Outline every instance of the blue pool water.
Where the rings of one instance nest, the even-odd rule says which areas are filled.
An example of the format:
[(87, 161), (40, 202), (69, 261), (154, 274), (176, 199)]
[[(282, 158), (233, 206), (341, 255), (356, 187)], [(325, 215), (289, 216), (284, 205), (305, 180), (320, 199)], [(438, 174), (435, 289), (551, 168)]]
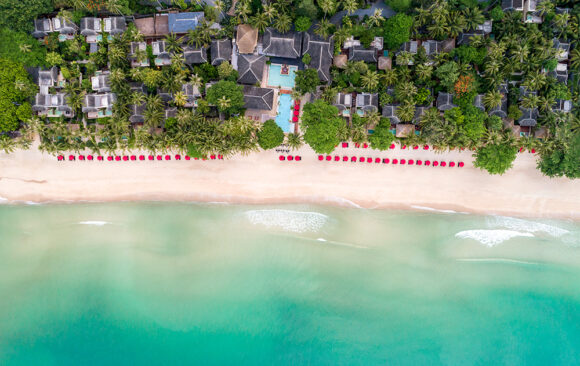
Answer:
[(269, 66), (268, 81), (268, 85), (274, 87), (281, 87), (287, 89), (292, 89), (295, 84), (295, 73), (298, 69), (297, 66), (289, 66), (289, 75), (281, 75), (281, 71), (282, 65), (278, 64), (272, 64)]
[(291, 111), (293, 100), (289, 94), (279, 94), (279, 100), (278, 113), (275, 120), (277, 124), (281, 127), (284, 132), (287, 133), (294, 132), (293, 126), (291, 122), (292, 110)]

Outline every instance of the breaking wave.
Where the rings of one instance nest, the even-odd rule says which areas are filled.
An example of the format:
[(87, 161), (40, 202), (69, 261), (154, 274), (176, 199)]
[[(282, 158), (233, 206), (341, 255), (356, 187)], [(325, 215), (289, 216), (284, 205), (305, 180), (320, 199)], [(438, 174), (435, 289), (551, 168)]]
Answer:
[(82, 221), (77, 224), (84, 225), (101, 226), (107, 225), (112, 223), (109, 222), (103, 221), (102, 221)]
[(288, 231), (300, 233), (307, 232), (315, 232), (320, 230), (328, 220), (328, 216), (315, 212), (304, 212), (288, 210), (275, 209), (271, 210), (251, 210), (244, 213), (248, 220), (255, 225), (261, 225), (273, 228), (279, 228)]
[(465, 239), (472, 239), (477, 241), (489, 247), (492, 247), (505, 241), (515, 237), (533, 237), (534, 235), (530, 233), (526, 232), (522, 232), (509, 230), (481, 230), (468, 230), (459, 232), (455, 234), (455, 237)]
[(411, 208), (419, 210), (429, 211), (436, 212), (444, 213), (457, 214), (457, 213), (462, 214), (468, 214), (464, 212), (459, 212), (452, 210), (441, 209), (437, 209), (425, 206), (411, 205)]
[(569, 231), (555, 226), (527, 220), (501, 216), (494, 216), (489, 218), (489, 227), (500, 227), (512, 230), (533, 233), (542, 232), (554, 237), (560, 237), (569, 233)]

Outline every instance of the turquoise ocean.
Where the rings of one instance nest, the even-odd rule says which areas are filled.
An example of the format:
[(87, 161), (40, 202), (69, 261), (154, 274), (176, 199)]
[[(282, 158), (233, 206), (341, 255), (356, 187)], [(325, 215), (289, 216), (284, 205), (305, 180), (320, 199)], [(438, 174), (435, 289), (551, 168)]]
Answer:
[(580, 224), (569, 221), (529, 219), (435, 211), (419, 207), (417, 211), (369, 210), (308, 205), (267, 206), (179, 203), (111, 203), (99, 204), (0, 205), (0, 365), (552, 365), (580, 365)]

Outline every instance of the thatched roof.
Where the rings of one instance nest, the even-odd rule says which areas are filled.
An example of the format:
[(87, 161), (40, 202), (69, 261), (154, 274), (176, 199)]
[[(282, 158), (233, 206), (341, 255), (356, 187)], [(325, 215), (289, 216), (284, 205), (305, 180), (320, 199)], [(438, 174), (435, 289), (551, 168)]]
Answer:
[(415, 132), (415, 126), (412, 124), (403, 124), (399, 123), (396, 127), (396, 137), (407, 137), (413, 135)]
[(239, 53), (241, 54), (248, 53), (253, 53), (255, 48), (257, 44), (258, 34), (258, 30), (249, 25), (245, 24), (238, 25), (236, 41)]
[(343, 54), (341, 54), (334, 57), (334, 66), (338, 67), (339, 68), (345, 68), (347, 63), (348, 59), (347, 55)]
[(382, 56), (378, 58), (378, 69), (383, 70), (390, 70), (392, 67), (392, 61), (390, 57), (388, 57)]

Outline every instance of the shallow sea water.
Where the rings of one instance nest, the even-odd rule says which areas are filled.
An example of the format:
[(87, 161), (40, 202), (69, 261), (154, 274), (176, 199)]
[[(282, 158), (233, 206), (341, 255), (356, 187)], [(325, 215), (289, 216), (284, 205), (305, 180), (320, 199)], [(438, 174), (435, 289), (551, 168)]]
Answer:
[(580, 224), (566, 221), (521, 219), (453, 213), (384, 211), (301, 205), (277, 206), (244, 206), (209, 204), (124, 203), (114, 204), (42, 205), (32, 206), (0, 205), (0, 365), (11, 365), (409, 365), (580, 365)]

